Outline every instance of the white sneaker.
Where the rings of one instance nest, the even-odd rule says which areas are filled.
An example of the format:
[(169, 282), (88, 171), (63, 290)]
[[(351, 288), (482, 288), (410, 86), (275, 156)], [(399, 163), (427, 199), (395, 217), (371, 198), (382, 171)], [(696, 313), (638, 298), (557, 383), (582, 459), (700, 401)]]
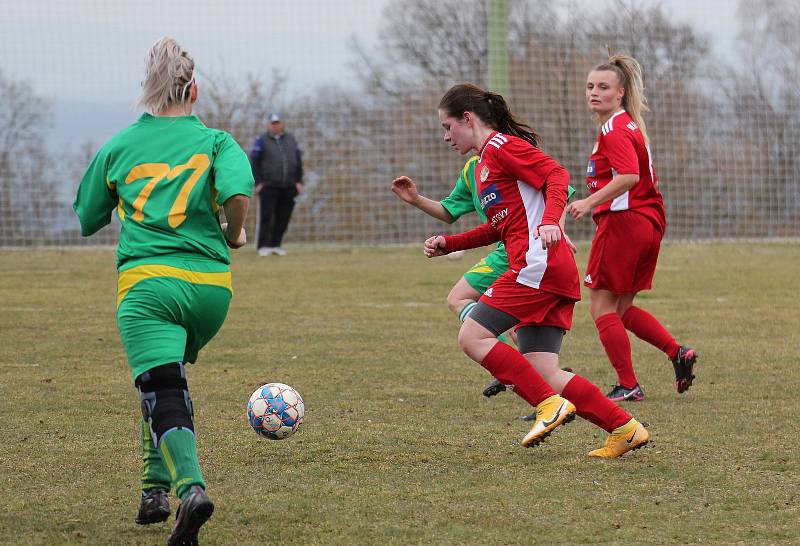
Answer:
[(273, 253), (279, 256), (285, 256), (287, 253), (287, 251), (280, 247), (276, 247), (271, 249)]
[(258, 255), (263, 257), (271, 255), (271, 254), (275, 253), (276, 249), (271, 247), (262, 247), (258, 249)]

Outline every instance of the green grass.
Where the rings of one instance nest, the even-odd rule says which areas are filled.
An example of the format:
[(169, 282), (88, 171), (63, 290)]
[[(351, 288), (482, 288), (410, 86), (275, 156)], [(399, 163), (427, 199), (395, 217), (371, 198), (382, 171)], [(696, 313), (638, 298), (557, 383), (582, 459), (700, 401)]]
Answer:
[[(637, 301), (660, 318), (682, 342), (699, 349), (696, 384), (684, 396), (674, 393), (672, 368), (660, 351), (633, 339), (635, 365), (648, 397), (645, 402), (626, 407), (648, 424), (654, 438), (648, 447), (615, 461), (590, 460), (585, 453), (602, 444), (605, 435), (582, 420), (559, 430), (542, 446), (527, 450), (518, 444), (528, 427), (515, 418), (529, 410), (511, 393), (487, 401), (479, 393), (489, 376), (460, 352), (456, 342), (457, 322), (443, 303), (450, 286), (481, 254), (475, 251), (461, 261), (425, 260), (417, 247), (358, 249), (295, 247), (286, 258), (258, 258), (251, 249), (236, 254), (234, 264), (235, 297), (226, 324), (190, 370), (201, 459), (217, 512), (201, 534), (203, 544), (326, 544), (795, 543), (800, 533), (800, 459), (797, 448), (800, 333), (797, 288), (800, 246), (792, 244), (665, 245), (653, 290)], [(138, 505), (138, 402), (114, 323), (115, 281), (111, 250), (0, 252), (0, 411), (4, 441), (0, 445), (0, 544), (160, 544), (166, 540), (168, 524), (138, 528), (132, 521)], [(243, 408), (255, 386), (277, 380), (297, 387), (306, 400), (306, 421), (296, 436), (278, 443), (259, 438), (248, 428)], [(574, 328), (565, 342), (561, 360), (606, 390), (615, 377), (602, 351), (584, 299), (576, 308)], [(577, 256), (581, 270), (586, 260), (585, 246)]]

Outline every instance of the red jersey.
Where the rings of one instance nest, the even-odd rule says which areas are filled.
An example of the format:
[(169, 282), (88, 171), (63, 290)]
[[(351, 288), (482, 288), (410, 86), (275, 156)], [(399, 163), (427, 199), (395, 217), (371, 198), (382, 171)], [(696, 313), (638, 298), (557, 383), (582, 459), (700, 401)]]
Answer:
[(639, 181), (626, 192), (613, 199), (597, 206), (593, 212), (593, 218), (596, 224), (600, 216), (609, 212), (631, 210), (644, 215), (650, 219), (663, 233), (666, 227), (665, 211), (662, 197), (658, 189), (658, 183), (649, 148), (639, 128), (632, 120), (628, 113), (623, 110), (615, 114), (602, 125), (593, 151), (589, 158), (587, 169), (587, 187), (592, 194), (609, 184), (616, 175), (629, 174), (639, 175)]
[(500, 239), (505, 243), (509, 265), (508, 275), (513, 275), (517, 283), (578, 301), (580, 297), (579, 279), (574, 256), (563, 240), (548, 249), (542, 249), (540, 240), (534, 238), (534, 229), (543, 224), (558, 225), (566, 203), (569, 174), (559, 163), (523, 139), (499, 133), (493, 132), (482, 146), (479, 160), (475, 168), (477, 187), (481, 206), (488, 219), (487, 223), (463, 234), (446, 237), (446, 250), (450, 251), (487, 245)]

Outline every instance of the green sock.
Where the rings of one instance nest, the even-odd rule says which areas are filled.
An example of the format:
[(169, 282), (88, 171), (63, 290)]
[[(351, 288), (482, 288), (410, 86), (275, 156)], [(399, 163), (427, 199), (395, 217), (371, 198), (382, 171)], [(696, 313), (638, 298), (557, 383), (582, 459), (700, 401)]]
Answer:
[(140, 421), (141, 443), (141, 455), (143, 464), (143, 468), (141, 478), (141, 486), (143, 492), (152, 489), (163, 489), (169, 492), (171, 483), (171, 478), (158, 450), (152, 440), (149, 426), (143, 418)]
[[(469, 314), (472, 310), (477, 304), (477, 302), (470, 302), (462, 308), (458, 316), (459, 320), (463, 323)], [(502, 342), (505, 343), (513, 348), (517, 348), (516, 347), (506, 334), (500, 334), (497, 339)]]
[(203, 479), (197, 454), (195, 436), (191, 430), (183, 428), (177, 428), (166, 432), (161, 438), (159, 449), (168, 469), (178, 497), (183, 499), (192, 485), (199, 485), (205, 489), (205, 483)]

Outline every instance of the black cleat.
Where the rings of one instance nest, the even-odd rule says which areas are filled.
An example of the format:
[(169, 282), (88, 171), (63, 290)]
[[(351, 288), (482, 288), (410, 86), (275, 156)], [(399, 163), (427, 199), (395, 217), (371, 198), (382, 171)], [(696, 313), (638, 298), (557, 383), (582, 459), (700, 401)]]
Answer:
[(678, 393), (682, 393), (688, 390), (692, 383), (695, 376), (693, 373), (693, 367), (697, 359), (697, 354), (694, 349), (685, 346), (681, 346), (675, 357), (671, 359), (675, 373), (675, 385)]
[(507, 390), (507, 386), (495, 378), (494, 380), (485, 387), (482, 394), (486, 397), (491, 397), (496, 395), (503, 391)]
[(618, 385), (613, 386), (612, 390), (606, 394), (606, 397), (613, 402), (630, 401), (643, 401), (645, 397), (645, 393), (638, 383), (631, 389)]
[(152, 489), (147, 492), (142, 492), (140, 507), (136, 517), (135, 522), (140, 525), (145, 525), (162, 522), (168, 519), (170, 512), (167, 490), (159, 489)]
[(212, 516), (214, 509), (214, 505), (201, 486), (194, 485), (179, 506), (176, 515), (176, 520), (170, 536), (167, 542), (168, 546), (193, 546), (198, 544), (198, 533), (201, 526)]

